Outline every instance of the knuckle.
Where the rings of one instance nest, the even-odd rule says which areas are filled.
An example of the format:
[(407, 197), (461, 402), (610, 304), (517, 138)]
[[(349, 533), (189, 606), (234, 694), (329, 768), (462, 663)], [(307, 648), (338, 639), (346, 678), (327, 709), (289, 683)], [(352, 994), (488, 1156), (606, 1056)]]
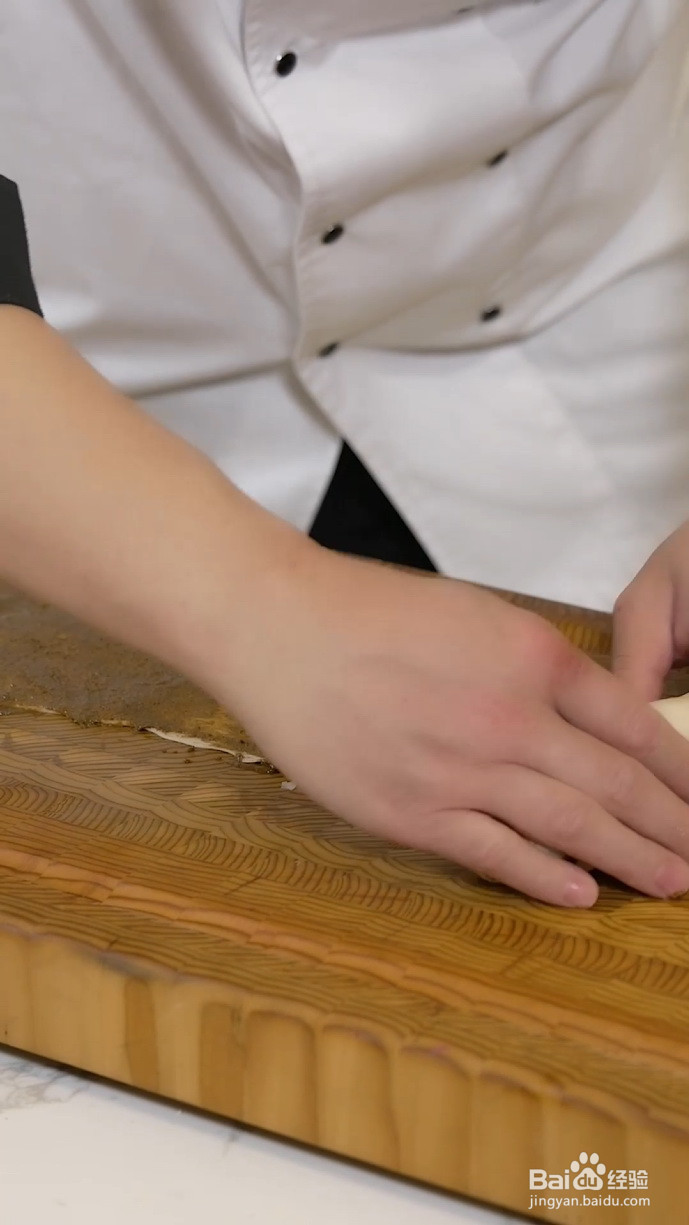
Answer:
[(621, 739), (625, 751), (637, 759), (644, 759), (653, 754), (657, 747), (658, 740), (662, 725), (656, 717), (657, 712), (645, 706), (628, 713), (620, 728)]
[(574, 647), (563, 637), (557, 635), (555, 642), (551, 644), (551, 653), (549, 661), (551, 678), (558, 689), (564, 689), (576, 683), (591, 665), (590, 660), (581, 652)]
[(632, 650), (628, 648), (624, 648), (620, 646), (619, 642), (616, 642), (614, 650), (614, 662), (616, 671), (619, 673), (620, 670), (625, 669), (634, 664), (636, 657), (636, 653)]
[(622, 759), (608, 773), (605, 788), (607, 804), (614, 809), (626, 809), (634, 799), (640, 785), (639, 769), (634, 762)]
[(561, 644), (566, 647), (567, 643), (547, 621), (535, 614), (530, 613), (525, 615), (521, 625), (520, 651), (525, 662), (537, 664), (556, 659)]
[(589, 824), (587, 811), (582, 806), (571, 803), (551, 814), (551, 820), (549, 832), (550, 837), (558, 846), (567, 847), (576, 846), (581, 842)]
[(509, 858), (507, 841), (499, 827), (495, 824), (494, 828), (485, 829), (477, 840), (473, 848), (471, 858), (471, 867), (479, 875), (484, 875), (497, 879), (501, 879), (505, 872)]
[(630, 604), (633, 600), (634, 596), (634, 591), (632, 586), (627, 586), (617, 597), (613, 606), (613, 617), (618, 617), (625, 614), (628, 610)]
[(523, 660), (535, 674), (546, 679), (547, 683), (560, 687), (576, 679), (589, 662), (557, 629), (538, 617), (534, 617), (535, 624), (530, 626), (527, 632), (527, 642), (522, 653)]

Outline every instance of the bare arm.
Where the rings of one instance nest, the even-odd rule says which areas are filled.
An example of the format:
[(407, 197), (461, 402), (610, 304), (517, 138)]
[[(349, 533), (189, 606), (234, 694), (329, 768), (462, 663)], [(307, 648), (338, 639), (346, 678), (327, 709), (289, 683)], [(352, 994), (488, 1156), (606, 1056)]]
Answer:
[(269, 599), (302, 552), (318, 546), (244, 496), (198, 451), (160, 426), (109, 385), (39, 317), (20, 307), (0, 306), (0, 574), (23, 589), (54, 602), (128, 643), (157, 654), (204, 684), (219, 638), (228, 652), (253, 599)]
[(446, 856), (544, 900), (571, 906), (591, 905), (597, 894), (596, 882), (578, 866), (545, 854), (532, 840), (602, 868), (655, 897), (689, 889), (689, 756), (683, 739), (642, 699), (577, 652), (542, 621), (466, 584), (400, 572), (322, 549), (239, 493), (206, 458), (150, 420), (88, 367), (41, 319), (20, 307), (2, 306), (0, 310), (0, 573), (117, 636), (167, 660), (232, 708), (270, 757), (316, 801), (374, 833)]

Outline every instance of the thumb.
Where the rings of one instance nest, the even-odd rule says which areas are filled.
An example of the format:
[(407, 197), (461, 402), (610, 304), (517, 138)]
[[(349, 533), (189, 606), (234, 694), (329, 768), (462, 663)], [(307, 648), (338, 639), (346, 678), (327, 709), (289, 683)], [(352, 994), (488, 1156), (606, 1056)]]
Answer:
[(662, 696), (663, 684), (674, 658), (673, 630), (674, 593), (671, 577), (648, 568), (642, 570), (616, 601), (613, 614), (613, 673), (646, 701), (653, 701)]

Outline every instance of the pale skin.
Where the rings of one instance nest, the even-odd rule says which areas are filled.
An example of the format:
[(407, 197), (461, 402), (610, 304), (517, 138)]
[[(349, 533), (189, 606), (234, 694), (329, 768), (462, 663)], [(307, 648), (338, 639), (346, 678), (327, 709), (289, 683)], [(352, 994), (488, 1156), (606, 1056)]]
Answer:
[(609, 873), (644, 893), (662, 898), (689, 890), (689, 747), (651, 705), (674, 656), (689, 648), (689, 526), (666, 542), (622, 596), (616, 614), (616, 676), (598, 668), (540, 619), (466, 583), (402, 572), (324, 549), (238, 492), (205, 457), (154, 422), (92, 370), (46, 323), (22, 308), (0, 306), (0, 572), (12, 582), (177, 667), (239, 716), (270, 758), (311, 797), (355, 825), (407, 845), (432, 851), (543, 901), (564, 906), (590, 907), (598, 893), (591, 874), (532, 845), (535, 841)]
[(689, 523), (685, 523), (654, 552), (631, 584), (619, 597), (615, 609), (614, 667), (616, 674), (625, 680), (640, 696), (652, 702), (660, 697), (665, 676), (674, 662), (685, 662), (689, 657)]

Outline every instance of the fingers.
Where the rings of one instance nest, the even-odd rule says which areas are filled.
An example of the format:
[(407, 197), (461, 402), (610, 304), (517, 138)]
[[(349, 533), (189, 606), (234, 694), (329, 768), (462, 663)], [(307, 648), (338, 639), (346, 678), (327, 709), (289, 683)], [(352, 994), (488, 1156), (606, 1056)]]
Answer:
[[(683, 829), (689, 821), (689, 744), (653, 707), (633, 694), (614, 677), (581, 655), (577, 655), (574, 667), (554, 695), (556, 710), (571, 726), (589, 734), (585, 742), (578, 741), (582, 751), (577, 754), (577, 768), (586, 769), (586, 778), (581, 779), (580, 787), (601, 799), (602, 791), (588, 791), (598, 769), (607, 771), (599, 782), (609, 792), (624, 793), (634, 790), (629, 780), (630, 770), (619, 757), (603, 759), (600, 750), (606, 745), (644, 765), (666, 787), (649, 794), (646, 786), (643, 801), (661, 806), (654, 816), (664, 810)], [(561, 736), (555, 743), (560, 744), (559, 757), (564, 758)], [(604, 743), (598, 750), (590, 738)], [(638, 771), (631, 780), (635, 784), (639, 779)], [(679, 808), (675, 797), (685, 802)], [(544, 745), (550, 741), (540, 737)]]
[[(578, 822), (571, 836), (579, 840), (570, 853), (653, 896), (668, 896), (689, 890), (689, 806), (642, 763), (556, 718), (545, 717), (542, 735), (534, 739), (523, 761), (538, 772), (576, 792), (583, 800), (575, 807), (560, 797), (573, 822)], [(689, 757), (688, 747), (684, 741), (684, 754)], [(584, 797), (589, 809), (582, 807)]]
[(540, 901), (566, 907), (591, 907), (597, 899), (598, 887), (593, 878), (583, 870), (558, 858), (531, 844), (512, 829), (482, 811), (449, 809), (434, 812), (424, 824), (420, 843), (423, 848), (462, 864), (480, 876), (496, 880)]
[(689, 865), (654, 840), (628, 827), (581, 790), (519, 766), (497, 766), (486, 773), (487, 802), (485, 807), (522, 834), (601, 870), (643, 893), (658, 897), (672, 896), (689, 890)]
[(664, 679), (673, 664), (673, 613), (674, 593), (670, 573), (659, 572), (651, 565), (644, 568), (616, 602), (613, 617), (613, 673), (647, 702), (660, 698)]

